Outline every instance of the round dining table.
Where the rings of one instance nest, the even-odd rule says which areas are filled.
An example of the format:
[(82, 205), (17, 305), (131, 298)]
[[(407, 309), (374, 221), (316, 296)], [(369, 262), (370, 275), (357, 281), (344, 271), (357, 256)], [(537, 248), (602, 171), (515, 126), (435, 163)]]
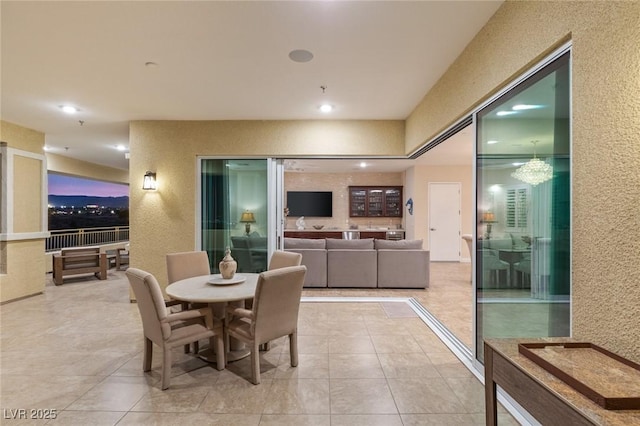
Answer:
[[(239, 307), (244, 307), (244, 300), (254, 298), (259, 274), (255, 273), (236, 273), (232, 279), (226, 281), (218, 274), (197, 276), (177, 281), (166, 287), (166, 294), (173, 299), (181, 301), (196, 303), (208, 303), (215, 317), (224, 320), (226, 305), (230, 303)], [(230, 339), (230, 343), (226, 355), (227, 362), (237, 361), (251, 354), (244, 344), (234, 339)], [(203, 359), (210, 362), (215, 362), (215, 354), (211, 352), (213, 347), (210, 343), (210, 347), (197, 354)]]

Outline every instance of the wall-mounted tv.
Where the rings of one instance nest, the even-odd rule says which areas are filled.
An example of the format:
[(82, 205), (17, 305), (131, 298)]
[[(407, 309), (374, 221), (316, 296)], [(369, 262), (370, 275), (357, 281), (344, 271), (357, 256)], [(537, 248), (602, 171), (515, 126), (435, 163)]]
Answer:
[(286, 205), (289, 209), (289, 216), (295, 216), (320, 217), (332, 217), (332, 191), (287, 191), (287, 196)]

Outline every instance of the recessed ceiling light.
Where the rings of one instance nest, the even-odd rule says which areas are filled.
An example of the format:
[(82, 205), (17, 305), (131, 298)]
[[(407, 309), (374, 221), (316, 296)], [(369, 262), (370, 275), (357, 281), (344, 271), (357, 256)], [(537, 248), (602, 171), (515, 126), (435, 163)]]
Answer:
[(125, 151), (126, 149), (126, 147), (124, 145), (120, 144), (116, 146), (116, 149), (119, 151)]
[(517, 111), (499, 111), (495, 114), (498, 116), (506, 116), (508, 115), (517, 114)]
[(314, 56), (310, 51), (302, 49), (298, 49), (296, 50), (292, 50), (288, 55), (291, 60), (295, 62), (302, 63), (308, 62), (312, 60)]
[(512, 107), (512, 110), (516, 111), (525, 110), (538, 109), (544, 107), (541, 105), (521, 104), (517, 104)]
[(324, 113), (328, 113), (332, 111), (333, 110), (333, 106), (329, 104), (324, 104), (319, 107), (320, 111)]
[(488, 143), (486, 144), (495, 144), (499, 142), (500, 141), (494, 140), (490, 140), (486, 142)]
[(44, 151), (49, 151), (51, 148), (49, 146), (45, 145), (43, 148)]
[(73, 114), (79, 111), (78, 110), (76, 107), (69, 105), (61, 105), (60, 107), (64, 113)]
[(361, 168), (366, 168), (367, 166), (368, 165), (364, 162), (361, 162), (360, 165)]

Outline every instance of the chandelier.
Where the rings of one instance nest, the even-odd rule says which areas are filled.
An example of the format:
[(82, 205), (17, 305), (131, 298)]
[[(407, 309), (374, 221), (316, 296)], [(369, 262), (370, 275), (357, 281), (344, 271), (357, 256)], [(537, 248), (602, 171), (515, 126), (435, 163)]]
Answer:
[(537, 158), (535, 152), (535, 146), (538, 142), (537, 140), (532, 142), (534, 146), (534, 154), (532, 159), (517, 169), (511, 176), (530, 185), (535, 186), (552, 178), (553, 172), (552, 166)]

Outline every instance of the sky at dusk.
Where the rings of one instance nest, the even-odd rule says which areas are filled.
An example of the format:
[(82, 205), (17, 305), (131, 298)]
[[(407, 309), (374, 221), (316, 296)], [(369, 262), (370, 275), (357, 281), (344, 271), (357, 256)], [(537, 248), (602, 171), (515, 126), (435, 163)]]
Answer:
[(48, 191), (50, 195), (79, 195), (112, 197), (129, 196), (129, 186), (125, 184), (119, 184), (88, 179), (68, 176), (52, 173), (48, 173)]

